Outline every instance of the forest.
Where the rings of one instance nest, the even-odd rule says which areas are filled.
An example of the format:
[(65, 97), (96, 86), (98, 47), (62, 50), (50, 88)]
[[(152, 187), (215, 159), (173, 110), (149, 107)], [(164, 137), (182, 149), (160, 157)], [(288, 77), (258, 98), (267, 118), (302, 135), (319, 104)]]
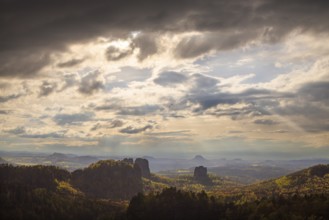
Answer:
[(329, 219), (329, 169), (329, 165), (318, 165), (278, 178), (249, 185), (240, 185), (219, 176), (207, 175), (207, 182), (203, 182), (192, 176), (185, 175), (178, 177), (172, 178), (151, 174), (146, 177), (141, 174), (144, 168), (129, 160), (118, 161), (110, 160), (103, 160), (92, 164), (88, 167), (71, 172), (59, 167), (39, 165), (33, 166), (19, 166), (4, 164), (0, 165), (0, 219), (7, 219), (96, 219), (119, 219), (124, 220), (161, 219), (278, 219)]

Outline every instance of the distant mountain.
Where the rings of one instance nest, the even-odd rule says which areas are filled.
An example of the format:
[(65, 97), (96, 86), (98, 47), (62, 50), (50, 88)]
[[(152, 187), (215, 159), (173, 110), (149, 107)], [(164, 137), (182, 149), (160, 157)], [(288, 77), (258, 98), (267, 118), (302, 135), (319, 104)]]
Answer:
[(199, 162), (203, 162), (207, 161), (204, 157), (200, 155), (197, 155), (191, 160)]
[(70, 158), (66, 155), (61, 153), (56, 153), (56, 152), (46, 157), (46, 160), (49, 160), (57, 162), (60, 161), (64, 161)]

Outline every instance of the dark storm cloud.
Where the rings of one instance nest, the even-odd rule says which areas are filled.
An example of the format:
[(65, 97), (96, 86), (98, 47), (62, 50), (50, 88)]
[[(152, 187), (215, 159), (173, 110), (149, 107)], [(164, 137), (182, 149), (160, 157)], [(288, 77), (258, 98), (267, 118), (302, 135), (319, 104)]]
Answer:
[(47, 96), (54, 92), (56, 89), (57, 88), (57, 84), (53, 82), (43, 81), (42, 85), (40, 86), (39, 97)]
[(160, 74), (159, 75), (159, 76), (152, 81), (155, 81), (153, 82), (162, 86), (174, 86), (177, 84), (179, 84), (187, 81), (187, 77), (184, 75), (180, 73), (174, 72), (164, 72)]
[(87, 113), (68, 114), (58, 114), (53, 117), (53, 121), (54, 121), (59, 125), (69, 125), (80, 124), (86, 121), (87, 121), (91, 120), (94, 116), (94, 114), (89, 112), (85, 112)]
[[(21, 51), (18, 47), (13, 51), (5, 51), (0, 48), (0, 77), (16, 77), (27, 78), (35, 76), (40, 70), (52, 62), (49, 55), (51, 51), (45, 51), (49, 49), (41, 50), (37, 49), (29, 51), (23, 50)], [(0, 44), (4, 44), (4, 42), (0, 43)], [(1, 45), (4, 46), (6, 45)]]
[(149, 129), (151, 129), (154, 127), (151, 125), (146, 125), (146, 126), (138, 128), (137, 128), (130, 126), (127, 127), (120, 130), (121, 133), (130, 134), (135, 134), (143, 132)]
[(58, 63), (57, 66), (63, 68), (72, 67), (81, 63), (85, 61), (85, 59), (73, 59), (60, 63)]
[(99, 90), (104, 88), (104, 85), (102, 81), (98, 79), (98, 77), (100, 74), (100, 72), (96, 71), (89, 73), (83, 77), (82, 76), (81, 81), (78, 90), (81, 93), (86, 95), (90, 95)]
[[(39, 0), (0, 0), (0, 9), (1, 30), (0, 41), (0, 75), (10, 77), (28, 77), (34, 75), (50, 62), (49, 55), (54, 51), (65, 50), (69, 44), (88, 40), (101, 36), (126, 37), (132, 31), (141, 31), (145, 33), (177, 32), (192, 31), (201, 31), (221, 34), (207, 35), (205, 39), (194, 38), (190, 39), (184, 39), (177, 48), (177, 55), (184, 58), (198, 56), (213, 49), (217, 50), (234, 48), (243, 45), (260, 34), (269, 43), (278, 41), (288, 33), (297, 28), (311, 32), (327, 32), (329, 27), (329, 1), (289, 0), (283, 2), (275, 0), (248, 0), (244, 1), (230, 0), (170, 0), (166, 1), (144, 0), (140, 1), (128, 0), (124, 1), (114, 0), (96, 0), (92, 1), (86, 0), (51, 0), (47, 1)], [(153, 43), (147, 43), (150, 39), (144, 38), (135, 44), (141, 46), (140, 60), (157, 51)]]

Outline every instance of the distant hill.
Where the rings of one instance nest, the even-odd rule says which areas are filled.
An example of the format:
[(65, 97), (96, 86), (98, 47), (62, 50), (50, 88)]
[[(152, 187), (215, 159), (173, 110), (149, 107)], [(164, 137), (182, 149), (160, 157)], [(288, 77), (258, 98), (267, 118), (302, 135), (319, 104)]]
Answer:
[(199, 155), (197, 155), (191, 160), (198, 161), (206, 161), (206, 160), (203, 156)]
[(46, 160), (49, 160), (53, 162), (64, 161), (68, 159), (69, 157), (67, 155), (60, 153), (56, 153), (56, 152), (46, 157)]
[(292, 171), (279, 167), (271, 166), (267, 166), (259, 165), (261, 166), (243, 165), (245, 166), (239, 165), (230, 165), (232, 166), (211, 167), (207, 170), (210, 172), (220, 176), (224, 176), (236, 181), (240, 182), (244, 184), (249, 184), (254, 183), (260, 181), (276, 178), (290, 173)]
[(312, 167), (287, 175), (274, 179), (250, 185), (242, 187), (234, 188), (224, 191), (219, 190), (214, 194), (218, 195), (222, 195), (234, 198), (242, 198), (245, 200), (250, 200), (257, 199), (265, 197), (270, 197), (274, 195), (312, 195), (325, 194), (329, 195), (329, 165), (317, 165)]
[(295, 193), (302, 194), (320, 194), (324, 193), (329, 194), (329, 165), (317, 165), (312, 167), (275, 179), (258, 184), (250, 186), (252, 188), (257, 192), (266, 191), (270, 191), (275, 192), (281, 194), (291, 194)]

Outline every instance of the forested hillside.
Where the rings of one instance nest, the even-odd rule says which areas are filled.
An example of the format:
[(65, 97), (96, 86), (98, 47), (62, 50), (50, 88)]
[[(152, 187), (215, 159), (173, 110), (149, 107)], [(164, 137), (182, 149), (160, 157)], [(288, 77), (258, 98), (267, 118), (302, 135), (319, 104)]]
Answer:
[(221, 177), (209, 176), (211, 182), (206, 184), (201, 183), (193, 176), (186, 176), (174, 178), (164, 177), (152, 174), (148, 179), (142, 177), (140, 167), (131, 162), (107, 160), (97, 162), (82, 170), (77, 170), (71, 173), (66, 170), (52, 166), (26, 166), (0, 165), (0, 219), (57, 219), (119, 219), (123, 220), (162, 219), (193, 219), (310, 219), (329, 219), (329, 169), (329, 165), (319, 165), (306, 169), (275, 179), (247, 186), (240, 186)]

